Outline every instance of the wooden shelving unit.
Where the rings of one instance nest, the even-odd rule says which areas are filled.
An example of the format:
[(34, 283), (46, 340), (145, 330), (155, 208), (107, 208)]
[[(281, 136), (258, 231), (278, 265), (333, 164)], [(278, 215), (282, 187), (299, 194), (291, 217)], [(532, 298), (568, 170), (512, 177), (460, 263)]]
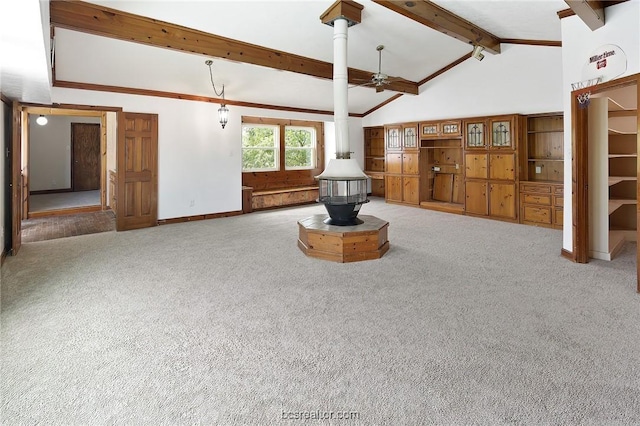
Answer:
[[(608, 206), (609, 222), (609, 252), (612, 258), (620, 251), (625, 241), (635, 241), (637, 233), (637, 141), (635, 132), (625, 132), (619, 129), (610, 127), (608, 134), (608, 168), (609, 174), (608, 178), (609, 194)], [(630, 120), (635, 120), (635, 117), (629, 117)]]
[(364, 128), (365, 164), (365, 173), (371, 177), (371, 195), (385, 197), (385, 152), (384, 129), (383, 125), (378, 127), (368, 127)]
[(555, 114), (533, 115), (527, 117), (527, 126), (526, 137), (522, 149), (526, 156), (521, 159), (520, 194), (520, 223), (561, 229), (563, 225), (563, 215), (564, 193), (563, 189), (564, 173), (564, 141), (563, 116), (560, 112)]

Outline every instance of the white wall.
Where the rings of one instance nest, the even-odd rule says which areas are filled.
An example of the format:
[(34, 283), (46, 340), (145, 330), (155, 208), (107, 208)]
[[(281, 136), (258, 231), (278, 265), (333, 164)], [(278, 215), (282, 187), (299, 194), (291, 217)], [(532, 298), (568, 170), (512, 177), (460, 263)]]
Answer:
[[(571, 83), (583, 80), (582, 69), (591, 52), (600, 46), (607, 44), (616, 44), (627, 54), (627, 69), (623, 76), (635, 74), (640, 72), (640, 1), (630, 1), (613, 6), (607, 7), (605, 11), (605, 26), (595, 31), (591, 31), (577, 16), (568, 17), (561, 20), (562, 32), (562, 73), (563, 77), (562, 90), (562, 96), (564, 107), (564, 127), (565, 159), (570, 160), (572, 156), (571, 147)], [(563, 248), (570, 251), (573, 249), (572, 244), (573, 235), (572, 220), (572, 195), (570, 190), (565, 190), (564, 211)], [(572, 165), (570, 161), (564, 161), (565, 188), (572, 188)]]
[(516, 113), (525, 114), (543, 112), (561, 111), (563, 107), (562, 100), (562, 49), (557, 47), (502, 44), (502, 54), (494, 55), (487, 53), (481, 62), (471, 58), (420, 87), (419, 96), (405, 95), (362, 119), (364, 126), (371, 126), (402, 122)]
[[(158, 113), (158, 219), (164, 219), (241, 210), (241, 116), (250, 116), (293, 119), (297, 120), (334, 121), (331, 115), (296, 113), (234, 106), (229, 104), (229, 121), (225, 129), (221, 128), (217, 118), (218, 104), (142, 96), (57, 88), (52, 88), (52, 102), (60, 103), (122, 107), (125, 112)], [(350, 119), (350, 135), (359, 140), (359, 144), (351, 146), (362, 164), (364, 158), (362, 143), (363, 133), (361, 119)], [(329, 126), (325, 125), (325, 137), (330, 140), (334, 138)], [(331, 149), (330, 143), (325, 142), (325, 150)], [(334, 154), (328, 151), (326, 157)]]
[(47, 125), (41, 126), (36, 123), (37, 114), (29, 114), (29, 184), (30, 191), (34, 191), (71, 188), (71, 165), (70, 161), (71, 133), (71, 123), (100, 123), (100, 117), (62, 116), (49, 115)]

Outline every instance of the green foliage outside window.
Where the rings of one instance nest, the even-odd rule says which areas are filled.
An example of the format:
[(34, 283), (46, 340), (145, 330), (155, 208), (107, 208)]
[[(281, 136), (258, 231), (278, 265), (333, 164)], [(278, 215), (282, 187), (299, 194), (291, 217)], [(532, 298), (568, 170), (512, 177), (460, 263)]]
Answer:
[[(270, 171), (279, 170), (280, 148), (279, 126), (269, 125), (242, 125), (242, 161), (243, 171)], [(284, 151), (285, 169), (289, 170), (302, 169), (313, 169), (315, 165), (315, 140), (316, 136), (314, 128), (285, 126)]]
[(314, 157), (315, 143), (314, 145), (315, 133), (313, 128), (297, 128), (288, 126), (285, 130), (285, 169), (305, 169), (314, 168)]
[(244, 171), (255, 170), (277, 170), (278, 127), (274, 126), (243, 126), (242, 131), (242, 162)]

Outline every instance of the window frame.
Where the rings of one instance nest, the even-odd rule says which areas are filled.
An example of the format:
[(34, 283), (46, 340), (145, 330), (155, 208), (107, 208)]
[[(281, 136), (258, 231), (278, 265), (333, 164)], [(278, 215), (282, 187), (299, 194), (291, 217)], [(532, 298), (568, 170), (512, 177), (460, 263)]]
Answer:
[[(284, 143), (284, 163), (283, 163), (285, 171), (294, 170), (314, 170), (317, 166), (317, 159), (318, 155), (317, 151), (317, 134), (315, 126), (289, 125), (284, 125), (284, 137), (281, 139)], [(309, 130), (311, 134), (311, 147), (308, 148), (304, 147), (287, 147), (286, 142), (286, 132), (288, 129), (297, 130)], [(286, 161), (287, 150), (300, 151), (311, 151), (311, 166), (299, 166), (291, 167), (287, 166)]]
[[(241, 147), (242, 169), (242, 173), (265, 172), (270, 172), (279, 171), (281, 166), (280, 161), (280, 142), (281, 138), (280, 133), (280, 126), (272, 124), (242, 123), (241, 128)], [(243, 137), (245, 128), (250, 128), (269, 128), (274, 129), (274, 147), (245, 147)], [(244, 155), (245, 149), (257, 150), (261, 150), (265, 151), (272, 150), (274, 151), (274, 168), (258, 168), (244, 169)]]

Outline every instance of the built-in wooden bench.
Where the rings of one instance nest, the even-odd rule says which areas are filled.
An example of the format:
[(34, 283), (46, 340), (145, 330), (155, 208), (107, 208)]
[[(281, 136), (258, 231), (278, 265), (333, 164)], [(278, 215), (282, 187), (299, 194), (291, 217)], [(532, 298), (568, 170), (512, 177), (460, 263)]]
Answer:
[(291, 187), (274, 189), (256, 190), (252, 191), (251, 196), (251, 204), (252, 210), (257, 210), (274, 208), (297, 205), (312, 203), (316, 202), (318, 197), (318, 186), (300, 186), (298, 187)]

